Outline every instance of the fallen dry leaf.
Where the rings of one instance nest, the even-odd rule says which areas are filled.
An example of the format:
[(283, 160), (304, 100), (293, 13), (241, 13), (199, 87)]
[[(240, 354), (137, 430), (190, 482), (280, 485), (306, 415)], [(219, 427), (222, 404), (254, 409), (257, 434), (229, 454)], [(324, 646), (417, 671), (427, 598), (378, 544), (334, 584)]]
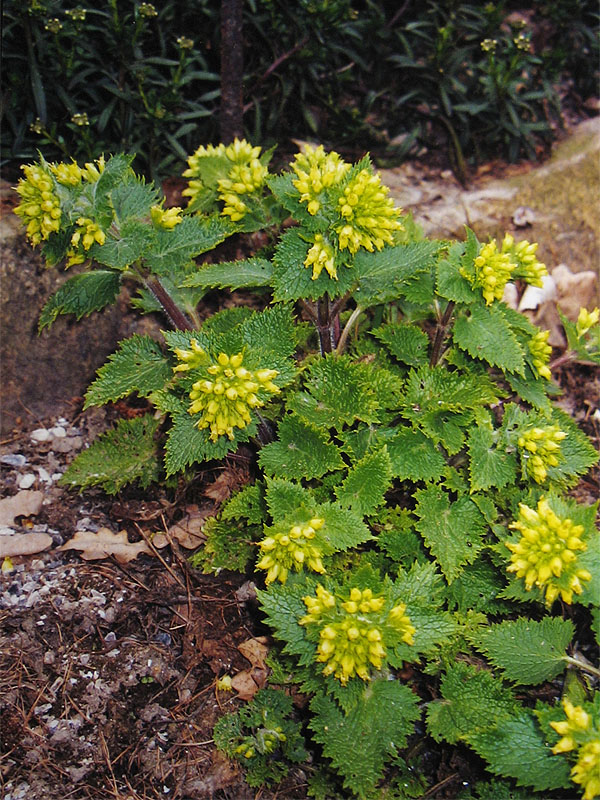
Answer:
[(56, 549), (61, 550), (75, 549), (81, 551), (81, 557), (85, 560), (95, 560), (114, 556), (118, 562), (124, 564), (136, 558), (139, 553), (153, 554), (144, 540), (134, 543), (128, 541), (127, 532), (123, 530), (116, 533), (107, 528), (100, 528), (97, 532), (85, 531), (77, 531), (73, 538)]
[(248, 482), (248, 471), (233, 465), (228, 465), (219, 475), (213, 483), (206, 487), (203, 494), (221, 504), (230, 497), (233, 492), (239, 489)]
[(257, 638), (253, 638), (245, 641), (238, 645), (238, 649), (243, 656), (250, 662), (252, 666), (261, 670), (266, 669), (265, 659), (269, 651), (267, 644), (267, 638), (263, 636)]
[(0, 559), (8, 557), (33, 554), (43, 551), (52, 545), (53, 541), (50, 535), (43, 533), (28, 533), (18, 534), (6, 535), (0, 536)]
[(194, 549), (200, 546), (204, 542), (206, 538), (202, 531), (205, 520), (210, 513), (207, 509), (200, 510), (196, 507), (178, 522), (171, 526), (168, 530), (168, 535), (159, 532), (152, 537), (152, 544), (159, 549), (166, 546), (169, 542), (169, 539), (174, 539), (178, 541), (181, 546), (187, 549)]
[(266, 684), (268, 676), (268, 670), (263, 670), (254, 668), (250, 670), (243, 670), (232, 677), (231, 684), (232, 688), (238, 695), (240, 699), (247, 700), (251, 700), (259, 689), (263, 688)]
[(29, 516), (38, 514), (41, 509), (44, 495), (42, 491), (35, 491), (23, 490), (14, 495), (0, 500), (0, 525), (5, 525), (9, 526), (13, 525), (16, 517), (21, 516)]

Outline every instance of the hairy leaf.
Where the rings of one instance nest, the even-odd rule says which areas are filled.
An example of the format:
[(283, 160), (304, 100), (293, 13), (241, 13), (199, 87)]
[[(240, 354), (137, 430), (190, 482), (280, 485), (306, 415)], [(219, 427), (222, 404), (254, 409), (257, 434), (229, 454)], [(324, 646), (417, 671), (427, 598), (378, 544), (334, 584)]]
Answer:
[(472, 563), (483, 546), (483, 536), (487, 528), (485, 521), (476, 505), (467, 497), (460, 497), (453, 503), (445, 491), (434, 486), (416, 492), (417, 506), (415, 512), (419, 519), (415, 526), (422, 535), (427, 546), (438, 561), (441, 569), (449, 583), (461, 573), (465, 564)]
[(372, 331), (372, 335), (384, 343), (391, 354), (402, 363), (412, 366), (418, 366), (426, 364), (428, 360), (429, 337), (420, 329), (411, 324), (403, 323), (398, 323), (383, 326)]
[(567, 760), (560, 755), (552, 755), (550, 750), (531, 711), (524, 708), (519, 714), (503, 720), (492, 729), (469, 735), (466, 740), (476, 752), (488, 762), (488, 769), (495, 774), (514, 778), (519, 786), (531, 786), (537, 791), (542, 791), (568, 787), (570, 766)]
[(171, 365), (163, 353), (158, 343), (148, 336), (135, 335), (123, 341), (119, 348), (97, 372), (98, 376), (86, 392), (85, 408), (114, 401), (134, 392), (143, 397), (163, 388), (172, 375)]
[(148, 415), (128, 420), (120, 420), (115, 429), (99, 436), (88, 449), (81, 452), (69, 466), (60, 480), (61, 485), (76, 486), (82, 490), (91, 486), (100, 486), (109, 494), (116, 494), (126, 484), (137, 481), (143, 489), (159, 479), (160, 471), (155, 435), (161, 422)]
[(566, 664), (564, 660), (565, 650), (573, 637), (574, 631), (573, 622), (559, 618), (546, 617), (539, 621), (523, 619), (499, 623), (477, 633), (472, 639), (477, 649), (484, 654), (494, 666), (500, 668), (508, 679), (518, 684), (533, 685), (549, 680), (564, 671)]
[(225, 520), (238, 519), (242, 518), (247, 519), (252, 524), (259, 524), (263, 521), (266, 510), (264, 496), (264, 486), (260, 483), (245, 487), (231, 496), (221, 510), (221, 519)]
[(516, 481), (516, 458), (505, 450), (497, 447), (493, 431), (486, 427), (477, 426), (471, 429), (468, 440), (469, 460), (469, 472), (472, 491), (486, 490), (492, 487), (501, 488)]
[(165, 463), (168, 476), (182, 470), (189, 465), (199, 462), (223, 458), (228, 452), (236, 450), (239, 444), (246, 441), (256, 433), (256, 424), (252, 421), (245, 429), (235, 428), (232, 441), (226, 436), (219, 436), (217, 441), (211, 441), (209, 429), (198, 429), (196, 425), (197, 419), (187, 413), (176, 413), (173, 417), (173, 425), (169, 431), (165, 449)]
[(250, 259), (231, 262), (224, 262), (202, 266), (184, 281), (184, 285), (206, 288), (211, 287), (236, 289), (246, 287), (269, 286), (272, 280), (273, 268), (270, 262), (262, 258), (250, 258)]
[(449, 667), (441, 682), (440, 690), (443, 699), (430, 702), (427, 711), (427, 723), (429, 732), (436, 741), (445, 740), (453, 744), (466, 736), (495, 726), (502, 720), (512, 716), (517, 704), (512, 692), (490, 673), (463, 662), (459, 662)]
[(522, 349), (510, 325), (497, 305), (485, 306), (475, 305), (470, 307), (468, 311), (456, 319), (453, 332), (453, 338), (456, 345), (467, 352), (474, 358), (480, 359), (493, 366), (497, 366), (510, 373), (524, 374), (525, 363)]
[(119, 293), (120, 287), (120, 275), (115, 272), (104, 270), (93, 270), (70, 278), (51, 296), (42, 309), (38, 323), (38, 332), (42, 331), (44, 327), (51, 325), (59, 314), (75, 314), (77, 320), (103, 308), (114, 301)]
[(193, 257), (212, 249), (222, 242), (232, 231), (230, 223), (221, 217), (212, 217), (208, 219), (197, 216), (187, 216), (171, 230), (160, 230), (156, 232), (156, 240), (151, 251), (147, 254), (146, 259), (148, 266), (153, 273), (159, 275), (168, 275), (174, 268), (186, 266)]
[(362, 364), (353, 363), (349, 357), (330, 354), (312, 364), (303, 376), (306, 391), (293, 393), (288, 402), (288, 408), (304, 418), (307, 422), (319, 427), (341, 429), (357, 420), (372, 422), (377, 420), (377, 403), (368, 380), (369, 371), (364, 369)]
[(446, 461), (434, 442), (422, 432), (407, 428), (399, 431), (397, 435), (386, 445), (390, 456), (393, 476), (405, 480), (419, 481), (421, 480), (428, 481), (440, 478), (446, 466)]
[(369, 454), (355, 464), (348, 474), (341, 486), (336, 489), (336, 495), (339, 502), (343, 505), (348, 505), (361, 515), (371, 515), (384, 501), (384, 496), (391, 482), (392, 473), (390, 459), (387, 449), (383, 448)]
[(441, 243), (434, 241), (422, 241), (393, 247), (386, 247), (381, 250), (370, 253), (362, 249), (355, 255), (355, 263), (358, 274), (359, 287), (353, 296), (358, 304), (362, 308), (392, 300), (404, 295), (408, 286), (419, 274), (430, 270), (440, 249)]
[(279, 426), (279, 440), (263, 447), (259, 455), (260, 466), (270, 475), (294, 480), (307, 479), (319, 477), (330, 471), (342, 468), (344, 465), (336, 445), (330, 441), (326, 433), (295, 415), (290, 415), (283, 418)]
[(344, 777), (344, 786), (362, 798), (366, 798), (380, 778), (386, 761), (405, 745), (408, 737), (413, 731), (414, 723), (419, 717), (418, 698), (409, 688), (396, 681), (376, 680), (366, 686), (357, 705), (346, 714), (327, 695), (317, 694), (312, 700), (310, 706), (314, 716), (309, 724), (315, 740), (322, 745), (324, 755), (332, 760), (333, 767)]

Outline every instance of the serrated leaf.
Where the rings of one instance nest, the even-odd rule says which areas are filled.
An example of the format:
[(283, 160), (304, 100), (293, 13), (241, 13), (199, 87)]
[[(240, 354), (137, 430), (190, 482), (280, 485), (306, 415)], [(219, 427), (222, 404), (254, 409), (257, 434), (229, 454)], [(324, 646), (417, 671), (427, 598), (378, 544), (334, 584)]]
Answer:
[(355, 257), (355, 263), (359, 285), (354, 295), (357, 304), (363, 308), (393, 300), (406, 295), (412, 282), (431, 269), (441, 246), (441, 242), (431, 241), (422, 241), (408, 244), (386, 247), (381, 250), (370, 253), (364, 250), (359, 250)]
[(94, 244), (90, 250), (90, 255), (100, 263), (118, 269), (123, 269), (137, 261), (149, 247), (153, 245), (156, 233), (150, 225), (135, 219), (128, 219), (122, 223), (117, 238), (109, 233), (103, 245)]
[(312, 279), (312, 268), (304, 265), (311, 242), (305, 240), (298, 229), (293, 228), (283, 234), (276, 248), (273, 260), (273, 274), (274, 300), (286, 302), (302, 298), (315, 300), (326, 294), (331, 298), (342, 295), (351, 290), (356, 281), (356, 270), (354, 266), (347, 266), (340, 262), (337, 268), (337, 279), (331, 278), (325, 269), (317, 279)]
[(220, 516), (222, 520), (240, 519), (241, 518), (247, 519), (249, 523), (258, 525), (264, 520), (266, 509), (264, 494), (264, 486), (260, 483), (255, 484), (245, 487), (231, 496), (222, 508)]
[(281, 421), (278, 432), (279, 440), (263, 447), (259, 455), (259, 464), (268, 475), (294, 480), (308, 479), (320, 477), (329, 471), (341, 469), (344, 465), (336, 445), (330, 441), (328, 435), (314, 426), (294, 415), (288, 415)]
[(403, 480), (428, 481), (440, 478), (446, 466), (446, 460), (440, 452), (433, 441), (422, 432), (407, 428), (399, 431), (392, 440), (387, 443), (387, 447), (390, 457), (393, 476)]
[(450, 666), (441, 681), (440, 690), (443, 699), (430, 702), (427, 709), (427, 724), (429, 732), (437, 742), (444, 740), (454, 744), (466, 736), (496, 726), (501, 720), (511, 717), (517, 706), (513, 693), (490, 673), (463, 662), (459, 662)]
[(387, 449), (384, 447), (379, 450), (366, 455), (363, 459), (357, 462), (349, 472), (341, 486), (336, 489), (336, 496), (341, 505), (347, 505), (362, 516), (373, 514), (376, 509), (384, 502), (384, 496), (391, 483), (392, 470), (390, 458)]
[(337, 503), (325, 503), (314, 507), (314, 513), (319, 517), (323, 518), (325, 523), (320, 532), (334, 551), (344, 550), (355, 547), (371, 539), (372, 534), (361, 518), (354, 510), (342, 508)]
[(418, 520), (415, 527), (422, 535), (426, 545), (437, 560), (444, 575), (449, 583), (461, 572), (465, 564), (472, 563), (483, 546), (483, 536), (488, 528), (485, 521), (476, 505), (468, 497), (460, 497), (453, 503), (445, 491), (435, 486), (431, 486), (416, 492), (417, 506), (415, 510)]
[(250, 348), (259, 348), (270, 355), (286, 359), (292, 355), (296, 348), (296, 338), (293, 317), (289, 306), (279, 304), (254, 314), (241, 324), (239, 330), (242, 342)]
[(377, 421), (378, 404), (369, 384), (369, 369), (364, 370), (362, 364), (353, 363), (350, 357), (329, 354), (311, 365), (303, 375), (306, 391), (297, 392), (291, 395), (287, 404), (289, 409), (313, 425), (340, 430), (346, 425), (352, 424), (357, 419), (368, 423)]
[(472, 640), (476, 648), (485, 655), (494, 666), (501, 669), (507, 678), (517, 684), (534, 685), (551, 679), (562, 672), (566, 666), (564, 659), (566, 649), (575, 632), (572, 621), (559, 618), (546, 617), (539, 621), (524, 619), (508, 621), (493, 625), (474, 636)]
[(542, 735), (538, 724), (530, 710), (524, 708), (518, 715), (503, 720), (492, 729), (467, 736), (467, 741), (476, 752), (488, 762), (488, 769), (495, 774), (514, 778), (519, 786), (531, 786), (537, 791), (551, 790), (570, 786), (569, 775), (570, 765), (564, 757), (552, 754)]
[(146, 262), (150, 270), (157, 275), (169, 275), (173, 268), (186, 266), (193, 257), (212, 249), (222, 242), (232, 231), (230, 223), (221, 217), (212, 217), (207, 219), (196, 216), (183, 217), (182, 222), (170, 230), (157, 230), (152, 249), (146, 256)]
[(158, 343), (148, 336), (136, 335), (123, 341), (119, 348), (97, 372), (98, 376), (87, 391), (84, 408), (117, 400), (134, 392), (143, 397), (163, 388), (173, 375), (170, 363), (163, 353)]
[(175, 414), (173, 418), (173, 425), (169, 431), (165, 449), (165, 461), (167, 476), (172, 475), (195, 463), (215, 459), (221, 459), (229, 452), (236, 450), (239, 444), (246, 441), (256, 433), (256, 424), (252, 421), (245, 429), (235, 428), (232, 440), (225, 436), (219, 436), (216, 442), (210, 439), (210, 432), (208, 428), (198, 429), (196, 425), (197, 419), (186, 412)]
[(302, 598), (314, 590), (314, 583), (306, 578), (297, 581), (293, 577), (289, 577), (284, 587), (278, 584), (271, 585), (268, 590), (257, 592), (260, 606), (266, 616), (266, 621), (273, 630), (276, 637), (284, 643), (283, 652), (297, 657), (300, 665), (307, 666), (313, 664), (316, 650), (314, 644), (306, 639), (306, 630), (297, 623), (306, 613), (306, 606)]
[(496, 447), (493, 431), (485, 427), (478, 426), (471, 429), (468, 440), (470, 482), (472, 491), (486, 490), (492, 487), (501, 488), (516, 481), (516, 458), (505, 450)]
[(405, 323), (398, 323), (382, 326), (371, 331), (372, 335), (385, 344), (390, 353), (399, 361), (410, 366), (418, 366), (426, 364), (428, 360), (429, 339), (425, 332), (414, 325)]
[(270, 286), (273, 276), (273, 266), (268, 260), (261, 258), (252, 258), (245, 260), (218, 263), (202, 266), (184, 281), (184, 286), (206, 288), (210, 287), (235, 289), (249, 287)]
[(405, 746), (408, 737), (414, 729), (414, 723), (420, 716), (417, 696), (407, 687), (396, 681), (377, 680), (370, 683), (363, 690), (360, 702), (345, 715), (331, 698), (319, 693), (311, 700), (310, 708), (314, 715), (309, 724), (315, 740), (323, 746), (323, 754), (332, 761), (334, 768), (343, 776), (344, 786), (364, 799), (379, 780), (387, 760)]
[(437, 280), (436, 284), (437, 292), (441, 297), (454, 302), (468, 304), (475, 302), (477, 298), (470, 283), (460, 272), (465, 245), (461, 242), (456, 242), (449, 247), (447, 258), (439, 261), (437, 267)]
[(217, 573), (223, 569), (240, 572), (244, 572), (255, 555), (256, 549), (254, 539), (259, 537), (261, 528), (250, 524), (245, 520), (221, 520), (211, 517), (205, 521), (202, 531), (205, 540), (201, 548), (189, 558), (190, 564), (195, 568), (200, 569), (205, 573)]
[(267, 479), (267, 486), (265, 496), (266, 504), (270, 514), (275, 522), (286, 518), (293, 515), (296, 510), (304, 506), (312, 505), (314, 502), (311, 491), (306, 489), (299, 484), (277, 478)]
[(473, 305), (462, 315), (456, 319), (453, 331), (453, 339), (456, 345), (467, 352), (474, 358), (480, 359), (493, 366), (497, 366), (510, 373), (524, 374), (525, 363), (522, 349), (510, 325), (497, 305), (492, 305), (488, 307), (480, 305)]
[(115, 429), (99, 436), (88, 449), (80, 452), (60, 479), (60, 484), (83, 489), (93, 486), (100, 486), (109, 494), (115, 494), (124, 486), (135, 481), (144, 489), (160, 477), (160, 470), (155, 436), (161, 421), (153, 419), (151, 414), (129, 420), (120, 420)]
[(575, 485), (577, 477), (584, 474), (598, 462), (598, 454), (591, 441), (568, 414), (559, 408), (553, 406), (550, 420), (568, 435), (561, 443), (561, 458), (558, 465), (547, 470), (551, 480), (562, 481), (568, 486)]
[(147, 184), (139, 178), (116, 186), (110, 193), (110, 200), (114, 213), (115, 220), (118, 226), (127, 219), (132, 218), (142, 219), (149, 216), (151, 207), (159, 202), (159, 194), (156, 187), (152, 184)]
[(43, 328), (52, 324), (58, 315), (71, 313), (75, 315), (77, 320), (103, 308), (114, 301), (120, 291), (120, 274), (111, 271), (101, 270), (93, 270), (70, 278), (51, 296), (42, 309), (38, 323), (38, 332), (42, 332)]
[(511, 605), (498, 597), (504, 586), (504, 581), (498, 570), (481, 557), (454, 580), (447, 590), (448, 601), (450, 609), (457, 608), (460, 613), (466, 613), (470, 610), (479, 611), (490, 614), (508, 611)]

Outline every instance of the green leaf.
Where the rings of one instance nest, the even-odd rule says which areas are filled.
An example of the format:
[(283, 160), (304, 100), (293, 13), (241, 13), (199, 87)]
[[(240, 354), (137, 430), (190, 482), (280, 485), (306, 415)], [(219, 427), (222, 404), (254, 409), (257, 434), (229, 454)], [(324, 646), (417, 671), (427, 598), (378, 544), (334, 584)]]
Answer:
[(372, 331), (372, 335), (384, 343), (391, 354), (402, 363), (412, 366), (419, 366), (428, 363), (429, 338), (423, 331), (412, 324), (402, 323), (396, 323), (383, 326)]
[(120, 420), (115, 429), (99, 436), (88, 449), (81, 452), (70, 465), (60, 480), (60, 485), (77, 486), (82, 490), (91, 486), (100, 486), (109, 494), (116, 494), (124, 486), (135, 481), (143, 488), (160, 479), (160, 470), (155, 436), (161, 420), (154, 420), (151, 414), (127, 420)]
[(307, 391), (293, 393), (287, 402), (288, 408), (315, 426), (340, 430), (346, 425), (351, 425), (356, 419), (369, 423), (377, 420), (377, 402), (370, 385), (370, 371), (361, 364), (353, 363), (350, 357), (329, 354), (314, 362), (306, 371), (302, 377)]
[(304, 265), (311, 242), (304, 239), (301, 231), (294, 227), (283, 234), (276, 248), (273, 260), (273, 276), (274, 300), (286, 302), (302, 298), (315, 300), (327, 293), (330, 299), (344, 294), (350, 290), (356, 281), (356, 271), (354, 266), (348, 267), (341, 263), (337, 268), (337, 279), (331, 278), (324, 269), (316, 280), (312, 279), (312, 268)]
[(264, 496), (264, 486), (260, 483), (256, 483), (245, 487), (231, 496), (222, 508), (220, 516), (222, 520), (241, 519), (239, 518), (247, 519), (249, 523), (257, 525), (262, 523), (264, 519), (266, 511)]
[(418, 503), (414, 513), (419, 517), (416, 527), (423, 537), (426, 545), (438, 561), (442, 571), (449, 583), (462, 572), (463, 565), (474, 562), (483, 545), (483, 536), (488, 528), (485, 521), (476, 505), (467, 497), (460, 497), (453, 503), (445, 491), (435, 486), (431, 486), (414, 493)]
[(296, 337), (294, 323), (290, 306), (279, 304), (267, 308), (260, 312), (255, 313), (241, 324), (239, 330), (242, 342), (249, 347), (249, 357), (253, 348), (258, 348), (271, 356), (275, 356), (281, 359), (286, 359), (293, 355), (296, 348)]
[(498, 613), (508, 611), (512, 605), (498, 597), (505, 584), (498, 570), (493, 567), (486, 559), (480, 558), (454, 580), (447, 590), (448, 601), (450, 609), (457, 608), (459, 612), (464, 614), (471, 610), (487, 613)]
[(433, 441), (423, 433), (409, 428), (404, 428), (386, 445), (390, 456), (393, 476), (402, 480), (423, 481), (435, 480), (440, 478), (446, 466), (446, 461)]
[(470, 304), (476, 301), (477, 297), (470, 283), (460, 272), (463, 253), (465, 247), (464, 243), (456, 242), (449, 247), (447, 258), (439, 261), (437, 267), (437, 292), (441, 297), (457, 303)]
[(469, 462), (469, 472), (472, 491), (486, 490), (492, 487), (501, 488), (516, 481), (517, 467), (516, 457), (497, 447), (493, 431), (486, 427), (477, 426), (471, 429), (468, 440)]
[(305, 628), (297, 623), (306, 613), (306, 606), (302, 598), (314, 590), (314, 582), (306, 578), (296, 579), (292, 576), (287, 579), (286, 585), (272, 584), (268, 590), (257, 592), (260, 607), (265, 614), (267, 624), (273, 629), (275, 637), (284, 643), (283, 652), (297, 657), (299, 664), (305, 666), (313, 664), (316, 651), (314, 644), (307, 640)]
[(259, 464), (267, 474), (293, 480), (308, 479), (320, 477), (327, 472), (342, 468), (344, 464), (336, 445), (330, 441), (327, 434), (295, 415), (290, 415), (283, 418), (279, 426), (279, 440), (263, 447), (259, 455)]
[(249, 258), (251, 259), (207, 265), (202, 266), (184, 281), (184, 286), (228, 288), (233, 290), (244, 287), (270, 286), (273, 275), (273, 266), (268, 260), (261, 258)]
[(145, 397), (158, 390), (162, 389), (172, 376), (172, 371), (170, 363), (163, 353), (158, 343), (148, 336), (135, 335), (130, 338), (122, 341), (119, 348), (97, 372), (98, 376), (87, 391), (84, 408), (117, 400), (135, 391), (141, 396)]
[(187, 216), (171, 230), (156, 230), (156, 238), (151, 251), (146, 256), (147, 265), (154, 274), (161, 275), (168, 275), (174, 268), (185, 266), (193, 257), (212, 249), (222, 242), (232, 231), (230, 223), (222, 217), (215, 216), (207, 219), (196, 216)]
[(139, 178), (116, 186), (111, 192), (110, 197), (114, 213), (115, 221), (119, 228), (121, 223), (130, 218), (142, 219), (149, 216), (151, 207), (159, 203), (159, 194), (157, 188), (152, 184), (147, 184)]
[(336, 497), (341, 504), (349, 506), (362, 516), (373, 514), (378, 507), (383, 504), (385, 493), (390, 486), (392, 473), (390, 459), (387, 449), (384, 447), (379, 450), (368, 454), (353, 466), (341, 486), (336, 489)]
[(275, 522), (279, 521), (291, 516), (300, 508), (314, 504), (314, 500), (311, 492), (303, 487), (299, 484), (277, 478), (271, 479), (267, 478), (267, 487), (265, 495), (266, 504), (270, 514)]
[(514, 778), (519, 786), (532, 786), (537, 792), (567, 787), (571, 786), (569, 778), (570, 764), (564, 757), (552, 755), (550, 750), (543, 737), (538, 724), (530, 710), (524, 708), (518, 715), (503, 720), (492, 729), (467, 736), (467, 741), (476, 752), (488, 762), (488, 769), (495, 774)]
[(51, 325), (59, 314), (74, 313), (78, 321), (84, 316), (101, 309), (116, 299), (120, 289), (120, 274), (111, 271), (101, 270), (95, 270), (70, 277), (51, 297), (43, 307), (38, 323), (38, 333), (42, 331), (44, 327)]
[(167, 477), (194, 463), (216, 459), (221, 459), (229, 452), (236, 450), (239, 444), (246, 441), (256, 433), (256, 424), (253, 422), (244, 429), (234, 428), (233, 440), (229, 440), (227, 436), (219, 436), (216, 442), (210, 439), (210, 432), (208, 428), (200, 429), (196, 427), (197, 418), (185, 412), (176, 413), (173, 418), (173, 424), (168, 434), (165, 450), (165, 461)]
[(322, 694), (317, 694), (309, 705), (314, 715), (309, 724), (316, 742), (323, 746), (323, 754), (332, 761), (334, 768), (343, 776), (344, 786), (364, 799), (376, 785), (389, 758), (405, 745), (419, 715), (417, 696), (407, 687), (397, 681), (377, 680), (367, 685), (363, 690), (359, 703), (345, 715), (333, 700)]
[(128, 219), (123, 222), (116, 238), (110, 231), (103, 245), (94, 244), (89, 253), (100, 263), (118, 269), (123, 269), (137, 261), (149, 247), (153, 245), (156, 233), (150, 225), (135, 219)]
[(495, 667), (502, 669), (506, 678), (518, 684), (533, 685), (549, 680), (564, 671), (566, 664), (564, 660), (565, 650), (573, 637), (574, 631), (573, 622), (559, 618), (546, 617), (539, 621), (520, 619), (495, 624), (473, 637), (473, 643), (478, 650), (484, 654)]
[(471, 306), (467, 312), (457, 318), (454, 325), (453, 338), (456, 345), (467, 352), (474, 358), (480, 359), (493, 366), (497, 366), (510, 373), (524, 374), (525, 363), (522, 350), (517, 338), (498, 305), (494, 304), (488, 307), (480, 305)]
[(427, 709), (427, 724), (429, 732), (437, 742), (444, 740), (454, 744), (466, 736), (495, 726), (502, 720), (511, 717), (518, 705), (511, 691), (490, 673), (463, 662), (459, 662), (449, 667), (441, 682), (440, 691), (443, 699), (430, 702)]
[(430, 270), (434, 263), (441, 246), (439, 241), (422, 241), (390, 247), (384, 247), (381, 251), (369, 252), (361, 249), (354, 258), (358, 276), (359, 286), (354, 295), (357, 304), (363, 308), (396, 299), (405, 295), (412, 282), (423, 273)]
[(551, 480), (564, 482), (568, 486), (572, 486), (577, 482), (577, 478), (585, 473), (598, 462), (598, 453), (590, 440), (579, 427), (570, 415), (559, 408), (553, 406), (550, 420), (568, 435), (561, 443), (561, 459), (556, 467), (549, 467), (548, 473)]
[(219, 520), (214, 517), (209, 517), (203, 525), (203, 533), (206, 538), (200, 549), (189, 558), (190, 562), (193, 567), (201, 570), (205, 573), (217, 573), (224, 569), (243, 573), (256, 555), (256, 545), (253, 540), (260, 538), (261, 527), (251, 525), (245, 520)]

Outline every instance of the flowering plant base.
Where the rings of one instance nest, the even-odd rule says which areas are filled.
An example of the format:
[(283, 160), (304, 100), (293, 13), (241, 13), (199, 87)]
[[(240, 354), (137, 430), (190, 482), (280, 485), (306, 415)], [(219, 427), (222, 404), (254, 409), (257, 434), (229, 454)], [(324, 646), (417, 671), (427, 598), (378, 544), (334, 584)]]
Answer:
[[(99, 164), (97, 180), (66, 180), (60, 166), (40, 164), (60, 230), (45, 223), (45, 210), (31, 201), (38, 176), (30, 169), (20, 189), (31, 238), (53, 261), (91, 257), (87, 293), (101, 274), (117, 286), (124, 275), (140, 283), (139, 308), (153, 311), (158, 301), (173, 325), (160, 343), (142, 336), (125, 340), (99, 373), (86, 396), (86, 407), (113, 402), (135, 392), (151, 404), (156, 425), (124, 424), (118, 435), (146, 455), (128, 478), (147, 484), (150, 464), (169, 481), (249, 447), (253, 454), (254, 480), (233, 495), (205, 525), (206, 543), (190, 560), (207, 573), (233, 566), (265, 580), (258, 600), (281, 651), (271, 654), (272, 685), (297, 688), (309, 698), (309, 731), (347, 794), (371, 797), (387, 765), (408, 769), (406, 745), (421, 723), (435, 740), (468, 745), (485, 761), (490, 772), (536, 794), (567, 788), (571, 777), (591, 794), (594, 732), (582, 742), (586, 752), (553, 749), (558, 730), (545, 723), (554, 706), (522, 703), (514, 687), (555, 680), (572, 664), (584, 677), (600, 671), (577, 657), (575, 617), (588, 620), (600, 589), (596, 505), (582, 506), (565, 496), (598, 458), (588, 439), (556, 404), (546, 334), (501, 301), (508, 280), (539, 284), (545, 271), (530, 242), (480, 243), (468, 229), (465, 242), (429, 241), (391, 204), (367, 158), (351, 166), (334, 154), (308, 149), (282, 175), (269, 175), (257, 149), (239, 141), (227, 148), (200, 148), (190, 159), (190, 206), (186, 212), (164, 210), (155, 191), (134, 176), (123, 156)], [(253, 785), (274, 777), (269, 765), (302, 760), (302, 750), (285, 745), (298, 734), (289, 721), (291, 707), (282, 700), (272, 721), (257, 703), (216, 730), (217, 740), (229, 724), (235, 747), (222, 747), (245, 766)], [(71, 466), (62, 482), (117, 491), (126, 452), (104, 437)], [(268, 227), (274, 243), (269, 252), (238, 262), (199, 267), (192, 259), (236, 231)], [(273, 298), (266, 310), (227, 309), (199, 324), (194, 303), (207, 287), (256, 287)], [(598, 312), (584, 310), (570, 333), (573, 353), (598, 360)], [(46, 325), (55, 314), (98, 308), (97, 294), (87, 308), (81, 285), (72, 278), (61, 298), (52, 297), (41, 316)], [(402, 680), (407, 668), (431, 676), (440, 686), (419, 697)], [(498, 710), (493, 716), (480, 714), (482, 696)], [(366, 736), (364, 751), (356, 752), (356, 731)], [(593, 685), (583, 677), (585, 697), (592, 703)], [(572, 775), (568, 754), (578, 758)]]

